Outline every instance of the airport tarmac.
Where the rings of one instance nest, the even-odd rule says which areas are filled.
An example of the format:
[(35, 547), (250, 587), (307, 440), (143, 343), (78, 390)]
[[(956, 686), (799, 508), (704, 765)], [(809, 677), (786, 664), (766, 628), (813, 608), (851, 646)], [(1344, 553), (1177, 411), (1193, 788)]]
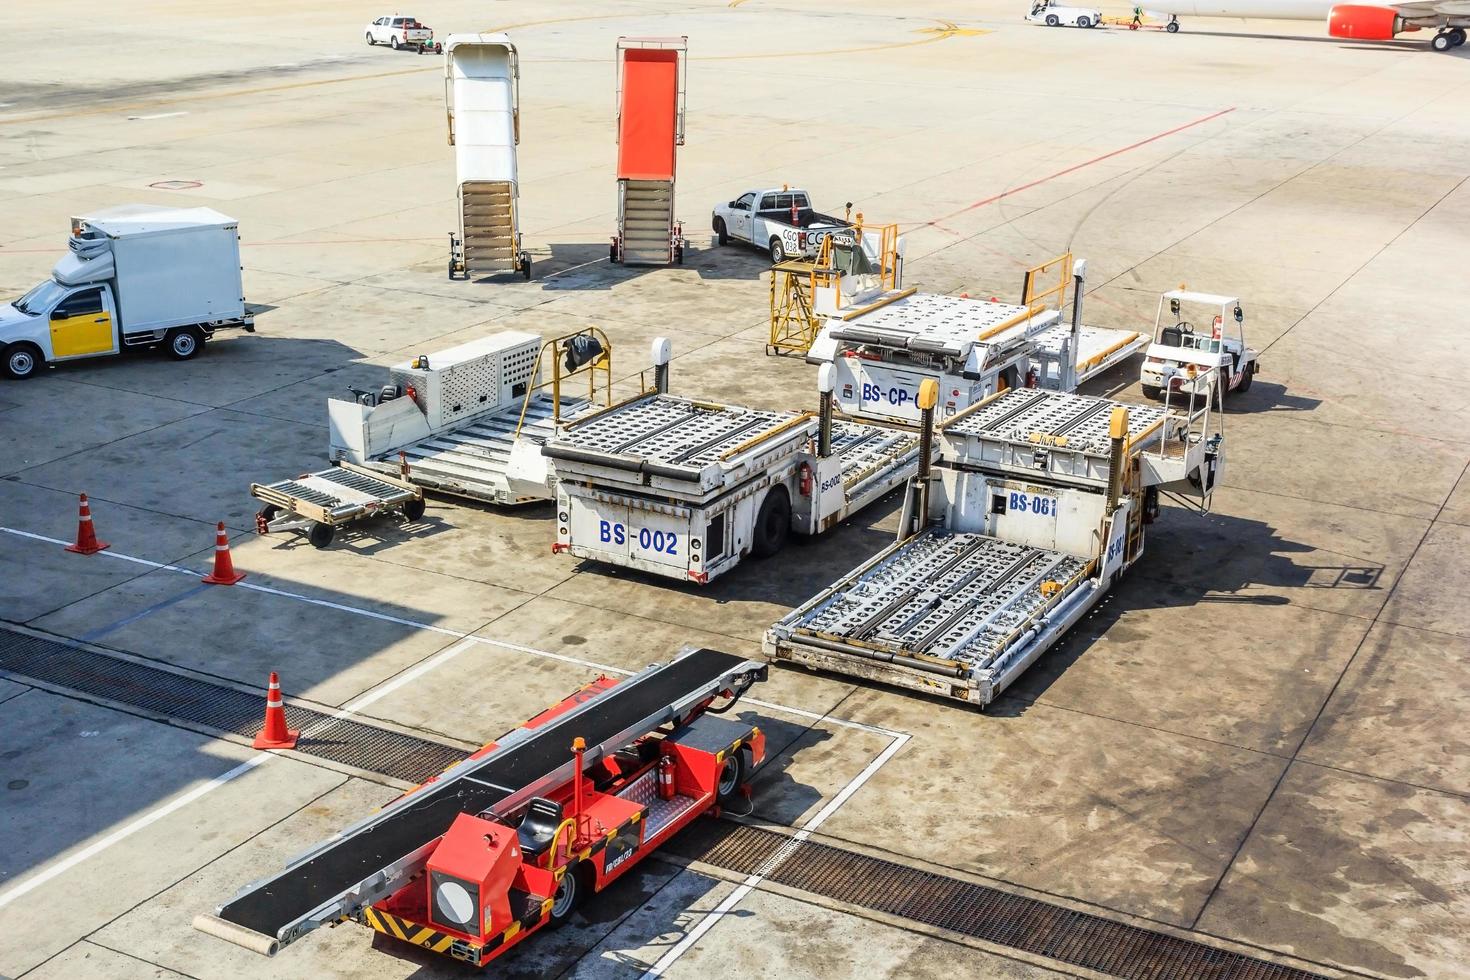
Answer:
[[(521, 210), (536, 277), (453, 283), (444, 276), (456, 199), (440, 59), (363, 44), (365, 22), (393, 11), (339, 3), (80, 4), (14, 9), (0, 87), (0, 300), (20, 296), (64, 253), (70, 216), (125, 202), (210, 206), (239, 219), (247, 299), (263, 306), (255, 335), (221, 335), (190, 364), (149, 356), (65, 366), (0, 391), (0, 620), (242, 691), (280, 670), (288, 699), (462, 748), (479, 746), (603, 672), (632, 671), (692, 644), (758, 657), (765, 627), (892, 540), (897, 499), (886, 500), (815, 543), (742, 567), (701, 590), (553, 556), (550, 505), (504, 510), (435, 498), (418, 524), (362, 523), (323, 552), (293, 537), (256, 536), (249, 486), (325, 465), (325, 397), (384, 380), (384, 366), (505, 328), (554, 335), (596, 324), (611, 336), (623, 389), (635, 384), (654, 336), (673, 339), (673, 392), (769, 408), (811, 408), (815, 370), (798, 359), (765, 357), (769, 287), (763, 255), (709, 241), (709, 206), (760, 185), (800, 184), (828, 211), (846, 202), (907, 236), (906, 285), (1014, 299), (1023, 269), (1069, 249), (1089, 260), (1088, 323), (1149, 330), (1159, 292), (1179, 285), (1240, 296), (1262, 374), (1226, 415), (1229, 467), (1208, 517), (1167, 506), (1139, 565), (1105, 603), (985, 714), (864, 684), (778, 668), (742, 709), (769, 733), (771, 759), (755, 776), (754, 820), (847, 851), (1321, 976), (1453, 977), (1470, 961), (1470, 476), (1464, 269), (1470, 213), (1470, 84), (1464, 51), (1432, 55), (1422, 42), (1342, 44), (1314, 24), (1186, 20), (1185, 32), (1048, 29), (1023, 23), (1024, 4), (711, 2), (424, 2), (410, 12), (440, 33), (509, 29), (522, 54)], [(455, 977), (468, 970), (352, 926), (316, 932), (268, 960), (191, 930), (191, 918), (399, 793), (401, 780), (301, 753), (255, 754), (245, 739), (12, 673), (0, 689), (0, 975), (12, 977)], [(506, 976), (1093, 976), (1061, 958), (715, 866), (685, 841), (589, 903), (571, 928), (535, 937), (489, 969)], [(612, 53), (617, 35), (689, 35), (688, 143), (679, 151), (678, 208), (693, 245), (682, 268), (619, 268), (606, 261), (616, 206)], [(219, 520), (229, 527), (241, 587), (199, 588)], [(82, 491), (111, 550), (88, 558), (65, 553)], [(1139, 401), (1136, 359), (1088, 386)]]

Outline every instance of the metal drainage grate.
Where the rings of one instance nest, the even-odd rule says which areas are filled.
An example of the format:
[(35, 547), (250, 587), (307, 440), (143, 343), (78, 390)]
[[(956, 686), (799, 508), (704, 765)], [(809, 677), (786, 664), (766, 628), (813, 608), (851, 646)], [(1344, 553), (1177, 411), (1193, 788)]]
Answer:
[(741, 875), (760, 873), (769, 881), (845, 903), (959, 933), (1075, 966), (1119, 977), (1152, 980), (1324, 980), (1321, 975), (992, 888), (811, 841), (798, 841), (777, 833), (743, 825), (726, 830), (696, 859)]
[[(25, 634), (0, 628), (0, 669), (64, 688), (134, 707), (154, 714), (253, 738), (263, 726), (264, 696), (247, 692)], [(285, 706), (288, 725), (303, 732), (295, 751), (418, 784), (467, 756), (461, 748), (330, 715), (289, 703)]]

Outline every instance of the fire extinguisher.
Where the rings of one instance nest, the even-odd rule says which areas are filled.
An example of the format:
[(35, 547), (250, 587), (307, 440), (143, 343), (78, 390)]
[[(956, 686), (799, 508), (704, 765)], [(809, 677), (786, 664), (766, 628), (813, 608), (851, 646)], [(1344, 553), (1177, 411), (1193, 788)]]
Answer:
[(1032, 367), (1028, 371), (1025, 377), (1025, 388), (1036, 388), (1039, 380), (1039, 375), (1036, 368)]
[(673, 757), (669, 755), (662, 755), (657, 766), (657, 790), (660, 800), (672, 800), (676, 794), (675, 771), (675, 763)]
[(802, 462), (799, 467), (799, 491), (802, 496), (807, 497), (811, 496), (813, 488), (813, 472), (811, 467), (807, 462)]

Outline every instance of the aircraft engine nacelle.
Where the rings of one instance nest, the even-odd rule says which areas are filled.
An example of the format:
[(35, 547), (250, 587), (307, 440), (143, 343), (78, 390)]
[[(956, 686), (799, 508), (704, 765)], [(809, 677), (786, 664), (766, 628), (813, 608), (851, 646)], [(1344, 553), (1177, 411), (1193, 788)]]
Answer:
[(1392, 8), (1364, 5), (1338, 5), (1331, 8), (1328, 20), (1329, 35), (1338, 38), (1374, 41), (1389, 40), (1408, 28), (1403, 19)]

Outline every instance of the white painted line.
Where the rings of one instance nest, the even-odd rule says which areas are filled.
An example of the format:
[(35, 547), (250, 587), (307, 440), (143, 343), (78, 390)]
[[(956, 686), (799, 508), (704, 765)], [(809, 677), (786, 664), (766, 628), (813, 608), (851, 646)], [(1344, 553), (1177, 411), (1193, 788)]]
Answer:
[[(546, 659), (554, 660), (626, 677), (635, 671), (523, 645), (468, 633), (254, 583), (243, 581), (233, 587), (294, 600), (317, 606), (420, 630), (511, 650)], [(744, 697), (746, 704), (889, 738), (907, 737), (904, 733), (790, 706)], [(128, 555), (111, 548), (96, 555), (139, 564), (156, 569), (198, 576), (199, 571)], [(65, 546), (71, 542), (0, 525), (0, 532), (51, 544)]]
[[(28, 893), (141, 830), (276, 757), (276, 752), (261, 752), (226, 772), (152, 810), (116, 831), (40, 871), (0, 894), (0, 909)], [(462, 640), (385, 683), (370, 690), (346, 706), (302, 732), (302, 737), (306, 737), (338, 720), (351, 716), (448, 661), (471, 645)]]
[(0, 909), (126, 838), (191, 803), (273, 757), (269, 752), (251, 758), (224, 773), (157, 808), (81, 850), (47, 867), (0, 894)]
[(187, 115), (189, 111), (176, 111), (174, 112), (162, 113), (146, 115), (128, 116), (127, 119), (131, 121), (153, 120)]
[(807, 839), (910, 740), (910, 734), (899, 734), (871, 763), (814, 815), (753, 874), (733, 890), (715, 909), (708, 913), (674, 946), (642, 974), (641, 980), (655, 980), (666, 971), (769, 876)]

